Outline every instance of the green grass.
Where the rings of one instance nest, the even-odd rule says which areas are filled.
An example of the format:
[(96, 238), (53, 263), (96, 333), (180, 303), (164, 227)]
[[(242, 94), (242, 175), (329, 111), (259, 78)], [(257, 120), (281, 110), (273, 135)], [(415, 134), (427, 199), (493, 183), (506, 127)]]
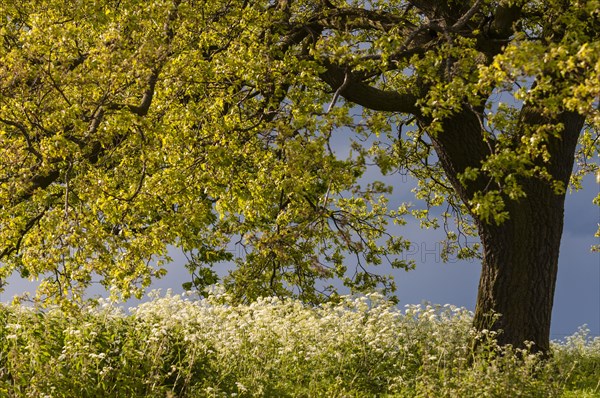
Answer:
[[(339, 304), (313, 308), (296, 301), (267, 298), (250, 305), (230, 305), (224, 295), (199, 300), (169, 295), (132, 308), (129, 314), (106, 302), (75, 315), (55, 309), (42, 312), (17, 306), (0, 306), (0, 397), (403, 397), (600, 397), (600, 338), (590, 339), (585, 328), (553, 348), (553, 357), (546, 361), (528, 352), (505, 349), (500, 354), (492, 333), (477, 333), (471, 328), (472, 314), (467, 310), (450, 306), (408, 306), (402, 312), (376, 295), (345, 299)], [(483, 340), (476, 352), (471, 349), (476, 339)]]

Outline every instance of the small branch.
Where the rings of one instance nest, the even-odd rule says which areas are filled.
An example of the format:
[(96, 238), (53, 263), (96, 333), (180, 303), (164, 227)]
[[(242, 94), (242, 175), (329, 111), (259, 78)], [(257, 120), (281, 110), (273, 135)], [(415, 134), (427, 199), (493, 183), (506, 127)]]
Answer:
[(3, 251), (0, 254), (0, 259), (7, 257), (14, 252), (19, 252), (22, 242), (25, 236), (44, 216), (48, 210), (48, 208), (44, 208), (42, 212), (33, 218), (29, 220), (25, 226), (20, 232), (16, 244), (10, 247), (5, 247)]
[(35, 156), (38, 160), (42, 161), (42, 155), (34, 148), (30, 137), (24, 125), (20, 123), (4, 119), (0, 119), (0, 122), (13, 127), (17, 128), (21, 133), (25, 140), (27, 144), (27, 150)]
[(144, 161), (141, 173), (140, 179), (139, 179), (137, 187), (135, 191), (129, 198), (125, 199), (128, 202), (130, 202), (138, 196), (141, 191), (146, 175), (146, 162), (144, 159)]
[(65, 174), (65, 202), (64, 206), (65, 218), (69, 217), (68, 216), (69, 210), (69, 197), (70, 185), (69, 174), (72, 168), (72, 161), (69, 161), (69, 166)]
[(97, 131), (103, 119), (104, 115), (104, 111), (102, 107), (98, 107), (94, 113), (90, 126), (87, 133), (88, 136), (93, 136)]
[(449, 30), (453, 32), (456, 32), (463, 28), (466, 24), (479, 10), (481, 6), (482, 2), (482, 0), (477, 0), (473, 5), (456, 23), (451, 26)]
[(339, 86), (335, 93), (326, 113), (328, 114), (332, 109), (335, 105), (342, 91), (346, 88), (349, 83), (350, 79), (349, 78), (349, 73), (347, 69), (345, 72), (344, 79), (343, 83)]

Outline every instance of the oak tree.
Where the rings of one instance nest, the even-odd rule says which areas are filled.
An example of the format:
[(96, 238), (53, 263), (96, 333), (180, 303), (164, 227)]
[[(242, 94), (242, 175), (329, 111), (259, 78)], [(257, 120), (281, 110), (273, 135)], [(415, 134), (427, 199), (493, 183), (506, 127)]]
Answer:
[[(232, 294), (245, 301), (264, 294), (293, 295), (313, 303), (331, 298), (336, 289), (326, 284), (339, 278), (354, 291), (393, 290), (393, 281), (370, 267), (385, 262), (406, 270), (414, 266), (398, 256), (411, 242), (389, 233), (389, 223), (404, 224), (407, 217), (418, 217), (426, 228), (447, 225), (446, 255), (481, 256), (482, 270), (474, 326), (502, 331), (499, 341), (521, 347), (525, 340), (534, 341), (538, 350), (549, 349), (549, 330), (563, 221), (564, 198), (569, 186), (577, 188), (583, 175), (597, 170), (600, 80), (600, 3), (595, 0), (481, 0), (440, 2), (429, 0), (229, 0), (221, 2), (190, 0), (107, 0), (101, 1), (1, 0), (0, 13), (0, 278), (19, 272), (24, 277), (43, 279), (37, 293), (43, 300), (77, 301), (91, 283), (100, 282), (117, 295), (139, 294), (152, 280), (165, 274), (170, 252), (178, 248), (189, 254), (193, 283), (198, 289), (217, 280), (212, 265), (230, 259), (238, 264), (224, 282)], [(371, 163), (388, 175), (410, 174), (419, 181), (414, 195), (426, 204), (425, 210), (405, 204), (396, 209), (387, 208), (391, 188), (378, 181), (364, 182), (363, 175)], [(481, 247), (465, 245), (467, 236), (480, 237)], [(234, 243), (245, 252), (236, 258), (229, 249)], [(340, 155), (339, 144), (345, 142), (350, 155)], [(439, 206), (446, 209), (437, 216), (427, 210)]]

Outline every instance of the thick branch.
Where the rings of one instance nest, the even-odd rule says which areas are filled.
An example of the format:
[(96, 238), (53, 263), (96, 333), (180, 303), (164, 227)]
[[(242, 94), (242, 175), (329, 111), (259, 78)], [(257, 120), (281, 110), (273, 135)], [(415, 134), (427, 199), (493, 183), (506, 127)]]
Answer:
[(349, 101), (373, 110), (382, 111), (400, 112), (404, 113), (417, 114), (419, 111), (416, 105), (417, 97), (409, 93), (400, 93), (396, 91), (387, 91), (372, 86), (355, 78), (352, 74), (335, 65), (327, 64), (327, 71), (319, 76), (340, 95)]
[[(491, 149), (484, 139), (484, 133), (478, 116), (474, 110), (463, 109), (450, 116), (442, 121), (442, 131), (429, 135), (437, 155), (446, 175), (457, 193), (463, 202), (467, 203), (472, 199), (475, 192), (481, 192), (486, 189), (487, 181), (481, 176), (475, 180), (464, 184), (457, 178), (468, 168), (479, 168), (481, 164), (491, 153)], [(420, 122), (425, 125), (429, 124), (430, 120), (424, 120)]]
[(500, 6), (498, 7), (488, 28), (478, 42), (478, 49), (484, 53), (490, 61), (493, 57), (501, 52), (503, 48), (509, 41), (515, 30), (515, 25), (521, 16), (522, 7), (514, 5), (512, 6)]
[(148, 112), (154, 95), (155, 89), (156, 84), (157, 84), (161, 68), (156, 68), (152, 73), (149, 79), (148, 87), (144, 93), (141, 101), (140, 105), (133, 105), (111, 104), (106, 107), (111, 110), (120, 110), (125, 108), (134, 114), (140, 116), (146, 116)]
[(343, 30), (362, 29), (374, 29), (384, 31), (388, 31), (391, 29), (396, 29), (401, 26), (409, 30), (417, 29), (415, 25), (402, 15), (394, 14), (377, 10), (370, 10), (362, 8), (335, 8), (337, 9), (327, 10), (321, 14), (315, 16), (314, 21), (327, 28)]
[(510, 6), (504, 5), (506, 6), (499, 6), (496, 10), (496, 12), (490, 25), (489, 34), (488, 32), (489, 37), (497, 39), (507, 39), (514, 33), (514, 24), (521, 17), (522, 6), (514, 5)]

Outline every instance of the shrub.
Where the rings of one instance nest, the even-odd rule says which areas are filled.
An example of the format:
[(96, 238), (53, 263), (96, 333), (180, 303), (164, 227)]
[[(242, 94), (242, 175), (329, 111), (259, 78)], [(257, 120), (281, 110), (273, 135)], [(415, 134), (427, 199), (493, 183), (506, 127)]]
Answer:
[(233, 305), (224, 294), (214, 294), (206, 299), (168, 294), (162, 298), (156, 293), (151, 300), (125, 312), (104, 300), (74, 316), (53, 308), (45, 311), (17, 306), (0, 307), (0, 395), (8, 397), (222, 397), (320, 397), (532, 397), (587, 396), (597, 395), (600, 360), (600, 339), (589, 339), (585, 328), (562, 343), (554, 343), (554, 357), (545, 361), (530, 352), (496, 347), (494, 334), (490, 332), (477, 333), (471, 328), (472, 312), (452, 306), (410, 305), (402, 311), (376, 294), (359, 297), (345, 297), (339, 303), (312, 307), (297, 301), (266, 297), (248, 305)]

